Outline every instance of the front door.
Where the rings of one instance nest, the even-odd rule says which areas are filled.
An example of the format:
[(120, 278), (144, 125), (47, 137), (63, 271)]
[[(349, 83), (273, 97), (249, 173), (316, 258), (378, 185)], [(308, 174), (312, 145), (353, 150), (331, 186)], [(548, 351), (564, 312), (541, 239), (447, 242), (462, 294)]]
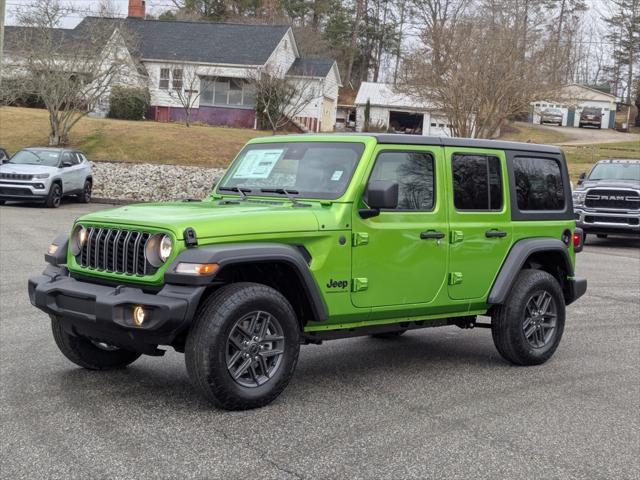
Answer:
[(448, 286), (449, 297), (453, 299), (478, 299), (486, 296), (510, 248), (512, 241), (511, 215), (508, 200), (508, 182), (505, 155), (503, 151), (481, 149), (446, 147), (445, 154), (447, 159), (449, 187), (453, 193), (449, 201), (449, 223), (451, 230), (449, 254), (450, 258)]
[[(374, 165), (368, 181), (383, 180), (397, 181), (399, 185), (398, 205), (396, 209), (380, 211), (380, 215), (363, 220), (355, 210), (353, 221), (352, 268), (353, 272), (352, 291), (352, 303), (357, 307), (368, 307), (399, 306), (398, 310), (408, 310), (413, 307), (432, 302), (443, 286), (446, 275), (448, 230), (445, 197), (442, 193), (445, 179), (443, 164), (443, 148), (437, 147), (397, 146), (386, 145), (377, 149)], [(366, 204), (366, 189), (359, 206), (363, 208)]]

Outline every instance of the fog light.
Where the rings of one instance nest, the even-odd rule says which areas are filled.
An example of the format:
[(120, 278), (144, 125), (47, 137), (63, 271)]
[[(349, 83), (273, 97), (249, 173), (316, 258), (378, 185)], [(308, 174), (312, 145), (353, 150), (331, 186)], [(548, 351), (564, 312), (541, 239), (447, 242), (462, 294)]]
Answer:
[(147, 314), (146, 310), (143, 307), (137, 306), (133, 309), (133, 323), (137, 326), (142, 326), (145, 321)]
[(219, 268), (218, 264), (212, 263), (190, 263), (180, 262), (176, 268), (176, 273), (180, 274), (195, 275), (199, 276), (213, 274)]
[(57, 251), (59, 247), (58, 245), (54, 244), (50, 244), (47, 251), (48, 255), (54, 256)]

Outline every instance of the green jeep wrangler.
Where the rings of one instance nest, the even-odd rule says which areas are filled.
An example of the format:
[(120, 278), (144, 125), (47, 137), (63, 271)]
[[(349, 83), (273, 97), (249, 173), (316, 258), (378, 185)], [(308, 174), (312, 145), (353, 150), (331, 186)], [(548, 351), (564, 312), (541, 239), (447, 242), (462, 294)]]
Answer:
[(198, 390), (216, 406), (228, 409), (247, 409), (266, 405), (280, 394), (293, 375), (301, 345), (360, 335), (391, 339), (411, 329), (449, 325), (490, 328), (496, 348), (507, 361), (520, 365), (538, 365), (550, 358), (560, 342), (565, 322), (565, 307), (586, 292), (586, 280), (574, 276), (575, 253), (582, 248), (581, 233), (575, 226), (569, 178), (562, 150), (549, 146), (478, 140), (368, 134), (275, 136), (252, 140), (239, 154), (209, 198), (199, 201), (131, 205), (85, 215), (77, 220), (70, 234), (58, 236), (45, 254), (46, 270), (28, 281), (31, 303), (50, 315), (54, 338), (63, 355), (81, 367), (98, 370), (123, 368), (143, 354), (162, 355), (164, 345), (185, 353), (187, 372)]

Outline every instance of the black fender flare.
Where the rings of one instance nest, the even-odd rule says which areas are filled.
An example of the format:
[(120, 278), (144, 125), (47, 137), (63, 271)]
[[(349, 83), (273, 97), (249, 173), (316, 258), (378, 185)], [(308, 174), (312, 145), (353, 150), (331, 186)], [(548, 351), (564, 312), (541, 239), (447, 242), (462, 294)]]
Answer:
[[(315, 320), (324, 322), (328, 317), (327, 309), (319, 288), (302, 253), (295, 246), (275, 243), (244, 243), (242, 244), (227, 244), (197, 247), (185, 250), (178, 255), (167, 269), (164, 276), (166, 283), (186, 285), (205, 285), (214, 283), (218, 272), (223, 271), (225, 267), (232, 265), (256, 263), (278, 262), (287, 264), (292, 268), (304, 290)], [(191, 263), (215, 263), (220, 267), (213, 275), (200, 277), (176, 273), (176, 267), (180, 262)]]
[(543, 252), (560, 252), (564, 263), (563, 267), (568, 272), (567, 277), (573, 277), (574, 273), (572, 264), (567, 247), (561, 240), (550, 238), (531, 238), (517, 241), (512, 247), (508, 254), (492, 287), (488, 297), (487, 303), (493, 305), (498, 305), (504, 303), (513, 283), (527, 260), (533, 254)]

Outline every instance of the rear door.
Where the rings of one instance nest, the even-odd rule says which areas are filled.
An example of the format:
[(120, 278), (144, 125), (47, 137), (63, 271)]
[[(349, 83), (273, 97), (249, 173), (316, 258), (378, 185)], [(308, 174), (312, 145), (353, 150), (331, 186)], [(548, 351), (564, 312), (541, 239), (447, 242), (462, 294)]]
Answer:
[(498, 150), (446, 147), (447, 168), (449, 188), (453, 193), (448, 200), (450, 235), (448, 292), (451, 299), (478, 299), (486, 296), (510, 248), (512, 241), (512, 233), (511, 218), (508, 197), (508, 179), (505, 153)]
[[(397, 310), (406, 310), (432, 302), (445, 283), (448, 246), (447, 242), (448, 230), (444, 190), (443, 151), (442, 147), (396, 145), (384, 145), (377, 148), (373, 167), (368, 181), (381, 180), (397, 181), (399, 185), (399, 200), (397, 209), (382, 210), (378, 216), (363, 219), (354, 211), (352, 258), (353, 277), (352, 284), (352, 303), (357, 307), (390, 307), (397, 306)], [(366, 191), (360, 205), (366, 206)]]

